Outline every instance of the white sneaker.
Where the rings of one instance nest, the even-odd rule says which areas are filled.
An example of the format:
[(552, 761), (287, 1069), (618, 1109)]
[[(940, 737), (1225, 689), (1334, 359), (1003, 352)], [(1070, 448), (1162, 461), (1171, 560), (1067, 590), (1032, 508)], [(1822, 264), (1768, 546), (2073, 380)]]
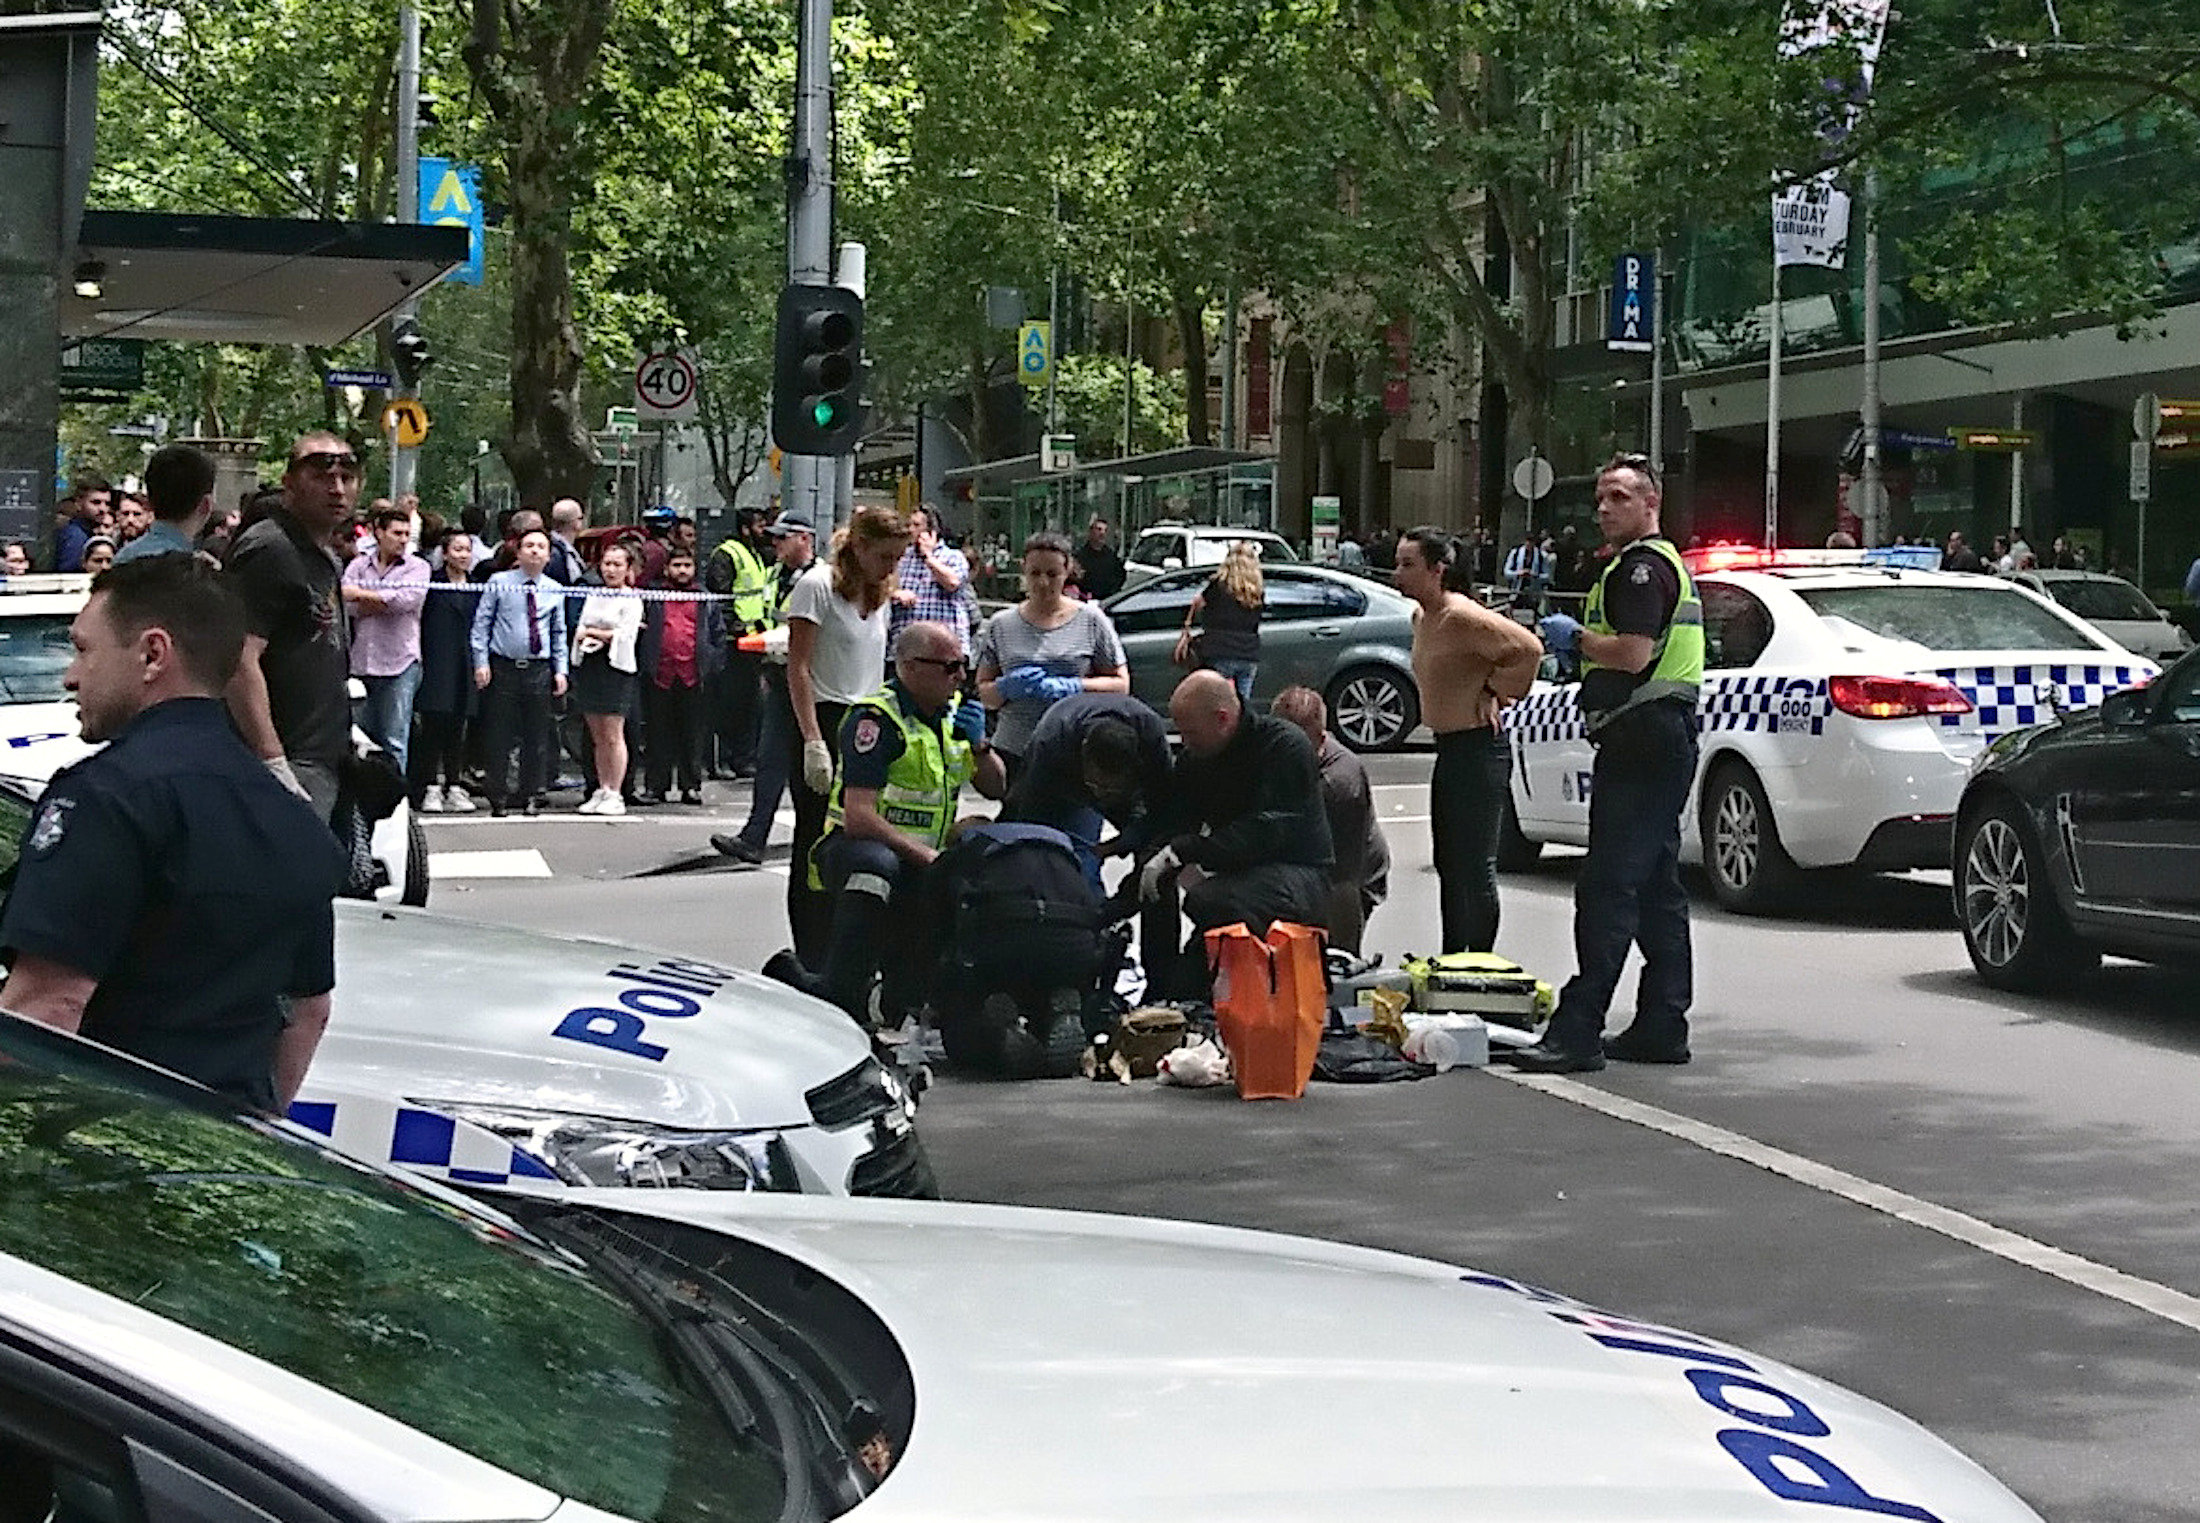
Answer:
[(577, 805), (574, 812), (580, 815), (592, 815), (600, 812), (602, 795), (600, 790), (590, 794), (581, 802)]
[(437, 814), (445, 812), (446, 806), (443, 796), (444, 790), (432, 786), (424, 790), (420, 810), (422, 814)]
[(443, 788), (445, 812), (456, 813), (470, 813), (476, 811), (477, 806), (465, 789), (454, 784)]
[(606, 790), (602, 793), (600, 806), (595, 812), (603, 816), (624, 816), (627, 812), (624, 798), (617, 792)]

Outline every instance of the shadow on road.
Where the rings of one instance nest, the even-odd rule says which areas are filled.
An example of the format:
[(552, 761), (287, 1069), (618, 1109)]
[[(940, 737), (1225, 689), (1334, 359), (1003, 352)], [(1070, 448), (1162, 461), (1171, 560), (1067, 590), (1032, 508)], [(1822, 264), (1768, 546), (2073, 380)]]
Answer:
[(1967, 1001), (2025, 1021), (2057, 1022), (2187, 1054), (2200, 1054), (2200, 1003), (2194, 999), (2192, 970), (2110, 960), (2070, 989), (2048, 994), (2026, 995), (1995, 990), (1983, 983), (1967, 965), (1910, 974), (1901, 980), (1905, 986), (1922, 993)]

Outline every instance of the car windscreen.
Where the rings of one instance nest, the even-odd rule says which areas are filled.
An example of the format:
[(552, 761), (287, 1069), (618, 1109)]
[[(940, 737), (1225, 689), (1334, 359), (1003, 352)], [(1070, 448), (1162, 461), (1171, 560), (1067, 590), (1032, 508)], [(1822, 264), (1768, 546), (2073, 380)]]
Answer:
[(658, 1324), (571, 1259), (499, 1224), (220, 1110), (168, 1103), (102, 1077), (85, 1059), (73, 1071), (62, 1039), (0, 1015), (0, 1249), (258, 1357), (554, 1492), (627, 1517), (665, 1523), (776, 1517), (785, 1486), (779, 1463), (762, 1443), (731, 1425), (689, 1366), (663, 1346)]
[(2065, 651), (2095, 648), (2097, 643), (2073, 624), (2007, 584), (1980, 577), (1975, 586), (1900, 584), (1835, 587), (1797, 587), (1797, 596), (1840, 634), (1845, 626), (1882, 639), (1910, 643), (1935, 652)]
[[(1191, 565), (1219, 565), (1232, 545), (1241, 541), (1220, 535), (1196, 537), (1192, 540)], [(1288, 543), (1279, 539), (1248, 536), (1244, 541), (1254, 545), (1258, 559), (1268, 563), (1293, 562), (1297, 560), (1296, 554)]]
[(2157, 610), (2135, 587), (2119, 580), (2057, 579), (2044, 582), (2045, 590), (2059, 604), (2080, 618), (2090, 620), (2129, 621), (2152, 621), (2159, 617)]
[(68, 697), (62, 678), (74, 655), (68, 632), (72, 621), (68, 614), (53, 613), (0, 618), (0, 703), (53, 702)]

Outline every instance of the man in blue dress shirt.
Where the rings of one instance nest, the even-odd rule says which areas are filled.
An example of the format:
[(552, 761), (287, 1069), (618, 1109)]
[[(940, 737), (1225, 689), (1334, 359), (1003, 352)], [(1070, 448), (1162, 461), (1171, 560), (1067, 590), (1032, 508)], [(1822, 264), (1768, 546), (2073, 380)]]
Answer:
[(548, 782), (547, 743), (554, 699), (565, 695), (569, 654), (561, 590), (544, 576), (550, 552), (548, 533), (537, 527), (519, 536), (514, 567), (489, 578), (473, 622), (471, 643), (476, 685), (484, 691), (485, 754), (492, 816), (505, 816), (514, 797), (509, 761), (516, 737), (519, 754), (518, 794), (528, 816), (540, 814)]

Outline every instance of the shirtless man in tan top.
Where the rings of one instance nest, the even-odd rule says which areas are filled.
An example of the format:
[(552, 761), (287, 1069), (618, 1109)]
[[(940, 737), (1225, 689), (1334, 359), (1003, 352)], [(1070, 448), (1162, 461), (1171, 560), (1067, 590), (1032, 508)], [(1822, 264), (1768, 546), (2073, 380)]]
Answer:
[(1442, 952), (1491, 951), (1499, 924), (1496, 854), (1499, 823), (1509, 776), (1509, 757), (1499, 727), (1500, 711), (1525, 695), (1535, 678), (1543, 651), (1537, 635), (1464, 594), (1444, 590), (1444, 573), (1456, 553), (1451, 537), (1434, 528), (1416, 528), (1400, 536), (1395, 565), (1395, 585), (1417, 603), (1411, 659), (1425, 721), (1436, 734), (1437, 754), (1431, 789), (1432, 846), (1440, 878)]

